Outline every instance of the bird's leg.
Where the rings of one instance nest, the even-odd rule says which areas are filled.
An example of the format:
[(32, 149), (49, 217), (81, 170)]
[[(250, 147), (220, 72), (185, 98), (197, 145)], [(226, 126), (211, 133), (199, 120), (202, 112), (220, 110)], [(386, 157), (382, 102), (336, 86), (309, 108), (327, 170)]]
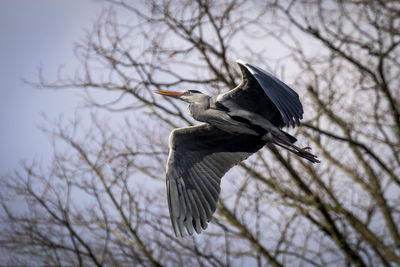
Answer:
[[(280, 143), (274, 142), (274, 144), (275, 144), (286, 149), (291, 152), (314, 163), (319, 163), (320, 161), (316, 158), (318, 157), (305, 150), (292, 145), (292, 146), (290, 147)], [(296, 148), (294, 149), (292, 148)]]
[(319, 161), (316, 156), (309, 152), (310, 148), (309, 147), (301, 148), (297, 146), (294, 145), (280, 136), (275, 136), (270, 132), (263, 136), (263, 140), (268, 141), (285, 149), (295, 154), (312, 162), (315, 163), (319, 162)]
[(302, 151), (306, 152), (311, 151), (311, 147), (308, 146), (303, 148), (300, 148), (292, 144), (291, 145), (291, 146), (300, 151)]

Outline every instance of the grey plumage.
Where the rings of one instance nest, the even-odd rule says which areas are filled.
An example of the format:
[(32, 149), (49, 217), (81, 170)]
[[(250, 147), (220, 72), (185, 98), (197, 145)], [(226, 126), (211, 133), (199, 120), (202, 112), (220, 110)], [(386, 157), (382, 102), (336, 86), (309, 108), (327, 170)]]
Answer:
[(167, 165), (167, 188), (168, 202), (172, 225), (177, 236), (183, 236), (187, 233), (191, 235), (195, 231), (199, 233), (206, 228), (216, 209), (220, 188), (220, 180), (228, 170), (260, 149), (268, 142), (278, 145), (314, 163), (319, 162), (316, 156), (308, 152), (306, 148), (302, 149), (294, 145), (296, 138), (284, 132), (279, 128), (286, 126), (299, 124), (303, 114), (303, 109), (297, 93), (269, 73), (251, 64), (237, 61), (242, 73), (242, 81), (239, 86), (223, 94), (213, 97), (208, 96), (197, 91), (175, 92), (158, 90), (157, 93), (178, 98), (189, 103), (188, 110), (195, 120), (206, 122), (200, 125), (176, 129), (171, 132), (169, 143), (170, 148)]

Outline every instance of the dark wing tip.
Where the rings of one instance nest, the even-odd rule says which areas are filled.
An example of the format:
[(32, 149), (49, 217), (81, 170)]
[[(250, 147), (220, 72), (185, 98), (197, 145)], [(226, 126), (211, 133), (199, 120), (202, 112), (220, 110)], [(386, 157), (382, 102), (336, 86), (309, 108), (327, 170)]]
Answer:
[[(295, 91), (288, 86), (270, 73), (254, 65), (245, 62), (240, 60), (235, 60), (241, 69), (246, 69), (257, 81), (266, 94), (273, 103), (278, 109), (281, 114), (283, 125), (280, 126), (290, 126), (295, 127), (295, 125), (299, 125), (300, 121), (303, 117), (303, 108), (298, 95)], [(246, 74), (242, 71), (243, 75)]]

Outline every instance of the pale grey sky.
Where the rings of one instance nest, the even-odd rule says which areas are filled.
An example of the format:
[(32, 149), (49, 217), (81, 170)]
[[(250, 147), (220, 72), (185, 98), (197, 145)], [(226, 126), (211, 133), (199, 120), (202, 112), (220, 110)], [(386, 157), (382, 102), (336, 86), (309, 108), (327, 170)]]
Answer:
[(65, 64), (65, 71), (73, 72), (77, 64), (73, 52), (73, 43), (83, 38), (85, 28), (89, 28), (101, 10), (101, 6), (98, 2), (91, 0), (72, 1), (68, 0), (1, 0), (0, 5), (0, 126), (0, 175), (8, 173), (18, 166), (20, 160), (31, 160), (35, 157), (47, 161), (51, 152), (51, 145), (47, 137), (36, 126), (43, 123), (42, 113), (47, 115), (51, 120), (58, 117), (61, 112), (67, 116), (72, 113), (79, 99), (74, 91), (55, 92), (50, 90), (38, 90), (27, 84), (23, 83), (22, 78), (37, 82), (38, 67), (42, 66), (45, 76), (50, 79), (55, 78), (57, 69), (60, 64)]

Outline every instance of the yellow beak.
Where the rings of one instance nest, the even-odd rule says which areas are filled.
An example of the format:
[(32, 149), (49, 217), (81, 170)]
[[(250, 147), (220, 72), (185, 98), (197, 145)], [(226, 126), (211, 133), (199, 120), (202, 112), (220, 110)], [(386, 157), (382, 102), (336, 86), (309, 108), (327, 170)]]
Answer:
[(172, 97), (177, 98), (181, 97), (184, 93), (184, 92), (171, 91), (161, 90), (155, 90), (154, 92), (161, 95), (168, 96)]

